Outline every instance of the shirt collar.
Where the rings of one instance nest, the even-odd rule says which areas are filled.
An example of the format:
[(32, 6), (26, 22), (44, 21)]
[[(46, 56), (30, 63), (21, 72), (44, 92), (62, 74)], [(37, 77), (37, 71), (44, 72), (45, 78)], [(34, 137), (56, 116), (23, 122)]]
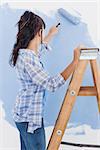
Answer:
[(33, 50), (29, 49), (25, 48), (27, 49), (22, 48), (24, 49), (20, 49), (19, 52), (22, 53), (26, 53), (24, 52), (30, 53), (35, 55), (33, 56), (39, 57), (39, 54), (36, 54)]

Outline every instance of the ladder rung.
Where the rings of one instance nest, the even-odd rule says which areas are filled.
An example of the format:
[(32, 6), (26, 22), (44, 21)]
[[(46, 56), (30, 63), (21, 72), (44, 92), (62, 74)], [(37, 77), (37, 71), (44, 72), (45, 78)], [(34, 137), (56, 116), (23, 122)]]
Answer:
[(79, 147), (89, 147), (96, 148), (100, 148), (100, 145), (96, 145), (88, 144), (82, 144), (74, 143), (66, 142), (62, 141), (61, 144), (66, 145)]
[(92, 86), (83, 86), (85, 87), (80, 87), (80, 89), (78, 95), (79, 96), (96, 96), (97, 94), (96, 87)]

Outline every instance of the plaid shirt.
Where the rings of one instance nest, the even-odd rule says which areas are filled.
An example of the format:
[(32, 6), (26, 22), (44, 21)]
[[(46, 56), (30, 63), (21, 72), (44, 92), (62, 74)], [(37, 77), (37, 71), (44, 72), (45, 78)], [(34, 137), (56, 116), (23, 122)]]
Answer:
[(48, 90), (52, 92), (56, 91), (58, 88), (62, 86), (65, 82), (64, 78), (62, 77), (60, 73), (55, 76), (51, 77), (48, 73), (48, 72), (44, 70), (43, 64), (40, 62), (40, 58), (38, 54), (37, 56), (32, 50), (28, 49), (20, 49), (19, 51), (19, 55), (17, 60), (16, 67), (17, 76), (21, 86), (21, 89), (20, 89), (16, 98), (16, 100), (13, 111), (13, 117), (14, 121), (19, 122), (28, 122), (28, 127), (27, 132), (33, 133), (36, 129), (41, 127), (42, 120), (44, 107), (45, 102), (44, 101), (45, 94), (45, 90)]

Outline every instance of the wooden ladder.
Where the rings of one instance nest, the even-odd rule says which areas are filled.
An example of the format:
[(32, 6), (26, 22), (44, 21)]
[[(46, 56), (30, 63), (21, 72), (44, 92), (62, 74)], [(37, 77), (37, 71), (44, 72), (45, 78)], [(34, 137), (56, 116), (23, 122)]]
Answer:
[[(99, 110), (99, 114), (100, 112), (100, 71), (97, 65), (96, 59), (94, 60), (79, 60), (79, 62), (72, 76), (69, 86), (65, 95), (64, 101), (63, 102), (59, 113), (57, 119), (51, 136), (47, 147), (47, 150), (58, 150), (59, 147), (67, 125), (75, 102), (76, 97), (79, 96), (96, 96), (97, 98), (97, 102)], [(90, 62), (90, 64), (92, 72), (94, 82), (94, 86), (89, 86), (81, 87), (81, 85), (83, 77), (86, 67), (89, 62)]]

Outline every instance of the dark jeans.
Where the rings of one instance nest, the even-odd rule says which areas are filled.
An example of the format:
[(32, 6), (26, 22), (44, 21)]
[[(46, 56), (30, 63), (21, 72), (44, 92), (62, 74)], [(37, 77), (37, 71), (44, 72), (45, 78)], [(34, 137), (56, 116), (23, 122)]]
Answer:
[(29, 133), (27, 132), (28, 122), (15, 122), (16, 125), (19, 131), (20, 135), (21, 149), (22, 150), (46, 150), (46, 145), (45, 132), (43, 120), (42, 118), (42, 127), (35, 130), (34, 133)]

